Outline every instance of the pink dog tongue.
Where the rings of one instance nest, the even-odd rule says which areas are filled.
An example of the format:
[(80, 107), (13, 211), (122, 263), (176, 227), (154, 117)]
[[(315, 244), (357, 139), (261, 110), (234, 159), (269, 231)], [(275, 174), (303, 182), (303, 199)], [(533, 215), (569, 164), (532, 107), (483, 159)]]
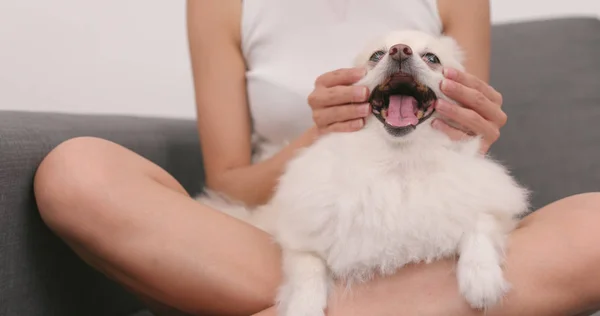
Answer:
[(395, 127), (403, 127), (411, 125), (417, 125), (418, 120), (415, 114), (416, 109), (418, 104), (415, 98), (410, 96), (398, 95), (391, 95), (389, 99), (389, 106), (386, 121), (386, 123)]

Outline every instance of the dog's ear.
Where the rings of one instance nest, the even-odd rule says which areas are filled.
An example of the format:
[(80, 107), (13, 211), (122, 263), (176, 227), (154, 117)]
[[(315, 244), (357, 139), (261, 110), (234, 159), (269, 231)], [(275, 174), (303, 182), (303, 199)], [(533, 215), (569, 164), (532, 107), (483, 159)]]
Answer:
[(449, 36), (444, 35), (439, 38), (440, 43), (444, 48), (447, 53), (451, 55), (456, 64), (450, 66), (457, 68), (464, 71), (463, 66), (466, 56), (464, 51), (455, 39)]

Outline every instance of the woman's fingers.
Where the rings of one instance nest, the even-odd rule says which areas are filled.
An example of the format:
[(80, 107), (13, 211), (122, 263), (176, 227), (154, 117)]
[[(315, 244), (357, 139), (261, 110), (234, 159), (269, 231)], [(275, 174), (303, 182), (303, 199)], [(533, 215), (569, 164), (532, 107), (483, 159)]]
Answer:
[[(432, 127), (442, 132), (455, 141), (460, 141), (468, 139), (472, 137), (472, 136), (465, 132), (459, 129), (453, 127), (449, 125), (442, 120), (436, 118), (432, 123)], [(492, 143), (485, 140), (481, 142), (480, 153), (485, 154), (489, 149)]]
[(323, 74), (318, 77), (315, 82), (315, 87), (324, 87), (326, 88), (343, 85), (350, 85), (355, 83), (361, 79), (366, 73), (366, 69), (362, 68), (344, 68), (331, 71)]
[(316, 109), (352, 103), (362, 103), (367, 101), (369, 92), (367, 87), (363, 86), (335, 86), (330, 88), (318, 87), (308, 96), (308, 102), (312, 109)]
[(467, 87), (471, 88), (480, 92), (491, 101), (496, 105), (501, 106), (503, 101), (502, 95), (491, 86), (475, 76), (466, 72), (462, 72), (452, 68), (445, 68), (443, 72), (445, 77), (449, 79), (457, 82)]
[(329, 126), (324, 130), (327, 132), (352, 132), (360, 130), (364, 125), (364, 120), (362, 119), (356, 119), (354, 120), (339, 122), (335, 123)]
[(443, 72), (445, 77), (441, 84), (441, 89), (444, 94), (461, 105), (459, 105), (448, 102), (444, 100), (439, 100), (436, 104), (436, 108), (439, 113), (461, 126), (465, 128), (466, 132), (452, 127), (440, 120), (435, 121), (432, 123), (434, 127), (442, 131), (453, 139), (460, 139), (471, 134), (479, 135), (483, 138), (482, 147), (482, 152), (486, 152), (493, 143), (499, 138), (500, 132), (500, 128), (506, 124), (507, 118), (506, 114), (501, 109), (503, 100), (501, 94), (485, 82), (471, 74), (447, 67)]
[(313, 116), (313, 120), (321, 133), (336, 132), (347, 132), (359, 130), (364, 126), (364, 119), (371, 111), (370, 106), (367, 102), (369, 95), (368, 87), (362, 86), (355, 86), (353, 85), (365, 75), (367, 69), (359, 68), (344, 68), (325, 73), (317, 78), (315, 82), (315, 88), (308, 97), (308, 102), (312, 110)]
[(506, 122), (506, 115), (497, 104), (493, 102), (483, 93), (478, 90), (474, 89), (448, 79), (443, 79), (441, 86), (442, 91), (449, 97), (454, 100), (477, 113), (484, 118), (494, 123), (498, 126), (503, 126)]
[(366, 103), (359, 104), (352, 104), (335, 106), (317, 109), (313, 110), (313, 119), (316, 124), (319, 128), (324, 128), (337, 122), (344, 122), (353, 120), (357, 119), (361, 119), (367, 116), (371, 112), (370, 104)]
[(442, 115), (464, 127), (473, 133), (482, 136), (486, 143), (493, 143), (499, 138), (499, 129), (493, 124), (487, 121), (473, 110), (456, 105), (443, 100), (438, 100), (436, 104), (436, 110)]
[(443, 120), (435, 118), (431, 125), (436, 129), (441, 131), (444, 133), (453, 140), (457, 141), (466, 139), (471, 136), (468, 135), (468, 134), (463, 131), (450, 126), (450, 125), (446, 124)]

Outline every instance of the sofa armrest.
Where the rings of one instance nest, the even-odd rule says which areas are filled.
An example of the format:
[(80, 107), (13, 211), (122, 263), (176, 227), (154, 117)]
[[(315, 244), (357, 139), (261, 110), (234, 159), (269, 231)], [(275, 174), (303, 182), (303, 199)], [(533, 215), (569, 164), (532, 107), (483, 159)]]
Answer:
[(97, 136), (116, 142), (140, 154), (170, 172), (192, 194), (199, 192), (203, 184), (202, 158), (194, 121), (116, 116), (102, 116), (0, 111), (0, 315), (128, 315), (141, 307), (140, 303), (131, 295), (109, 280), (86, 265), (46, 228), (38, 213), (32, 190), (33, 177), (37, 167), (46, 154), (57, 145), (67, 139), (79, 136)]

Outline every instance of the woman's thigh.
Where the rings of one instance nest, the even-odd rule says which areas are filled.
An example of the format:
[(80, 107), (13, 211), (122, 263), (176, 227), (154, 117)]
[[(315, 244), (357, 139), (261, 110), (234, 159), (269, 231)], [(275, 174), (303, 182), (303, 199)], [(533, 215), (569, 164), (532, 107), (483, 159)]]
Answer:
[[(42, 216), (48, 225), (90, 264), (140, 295), (161, 302), (192, 314), (252, 314), (272, 304), (280, 278), (280, 251), (265, 233), (194, 201), (168, 173), (144, 158), (116, 144), (96, 138), (77, 138), (61, 144), (46, 157), (36, 174), (35, 191)], [(560, 310), (574, 313), (593, 307), (600, 298), (600, 195), (593, 193), (574, 196), (553, 203), (529, 215), (510, 238), (505, 273), (513, 287), (497, 315), (537, 315)], [(455, 277), (446, 269), (453, 269), (453, 263), (447, 260), (427, 267), (420, 265), (404, 269), (394, 276), (367, 286), (369, 290), (357, 289), (355, 300), (340, 303), (339, 311), (365, 312), (374, 315), (374, 309), (407, 310), (408, 305), (448, 307), (442, 315), (451, 315), (454, 307), (458, 315), (469, 315), (457, 290)], [(435, 304), (431, 304), (430, 292), (433, 285), (440, 285)]]
[(516, 296), (521, 296), (533, 304), (556, 306), (556, 310), (562, 308), (571, 315), (600, 307), (600, 193), (585, 193), (567, 197), (550, 204), (527, 216), (513, 235), (509, 244), (508, 257), (506, 269), (508, 274), (513, 280)]
[(248, 225), (194, 201), (174, 178), (155, 164), (123, 147), (105, 140), (85, 137), (69, 140), (56, 147), (42, 162), (35, 176), (35, 193), (42, 218), (53, 231), (67, 242), (85, 261), (141, 296), (164, 303), (189, 313), (200, 314), (205, 312), (224, 314), (254, 312), (271, 304), (279, 279), (279, 251), (266, 234)]

